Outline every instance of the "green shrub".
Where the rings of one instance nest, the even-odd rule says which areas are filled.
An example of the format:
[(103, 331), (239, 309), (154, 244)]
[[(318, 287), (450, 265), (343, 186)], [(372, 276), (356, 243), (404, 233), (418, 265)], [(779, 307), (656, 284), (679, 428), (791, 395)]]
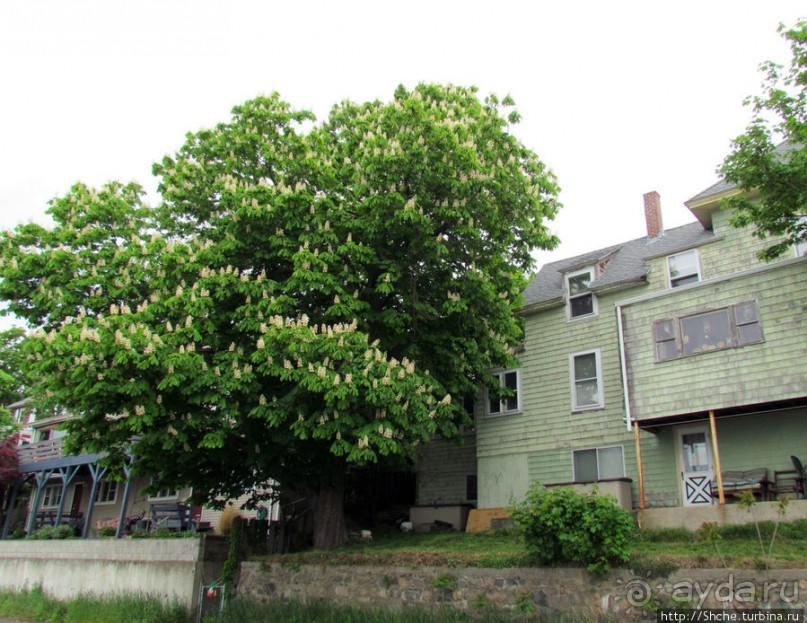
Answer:
[(40, 528), (34, 531), (27, 537), (28, 539), (39, 540), (66, 539), (76, 537), (76, 531), (75, 527), (68, 525), (53, 526), (48, 525)]
[(548, 489), (536, 483), (530, 490), (522, 503), (510, 510), (514, 524), (521, 532), (530, 555), (543, 564), (577, 563), (586, 565), (587, 569), (594, 574), (603, 574), (609, 570), (612, 563), (626, 563), (629, 559), (629, 547), (631, 538), (634, 534), (634, 525), (629, 513), (617, 505), (615, 498), (595, 492), (585, 495), (565, 487)]
[(116, 535), (116, 528), (109, 526), (104, 526), (98, 529), (98, 537), (112, 537)]

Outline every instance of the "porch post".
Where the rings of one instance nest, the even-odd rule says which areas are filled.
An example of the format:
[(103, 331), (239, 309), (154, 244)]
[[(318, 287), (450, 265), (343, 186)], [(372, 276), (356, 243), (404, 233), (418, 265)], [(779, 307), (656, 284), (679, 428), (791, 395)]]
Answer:
[(725, 501), (720, 460), (719, 446), (714, 411), (710, 409), (709, 414), (710, 427), (711, 431), (712, 447), (719, 497), (719, 504), (724, 505)]
[(636, 452), (639, 487), (640, 509), (645, 509), (645, 495), (643, 473), (643, 469), (640, 439), (640, 427), (638, 421), (633, 421)]
[(66, 495), (69, 485), (75, 476), (80, 466), (72, 466), (70, 467), (66, 467), (58, 468), (58, 471), (62, 479), (62, 491), (55, 521), (55, 525), (58, 526), (61, 524), (61, 520), (66, 499)]
[(100, 480), (107, 473), (107, 468), (95, 465), (93, 462), (88, 465), (92, 479), (92, 485), (88, 505), (87, 514), (82, 532), (82, 538), (87, 538), (88, 535), (98, 489), (98, 484)]
[(43, 470), (45, 471), (35, 473), (36, 491), (30, 510), (30, 513), (27, 524), (26, 535), (30, 535), (33, 531), (35, 527), (35, 520), (37, 511), (41, 502), (42, 490), (52, 474), (54, 470)]
[(7, 538), (16, 504), (16, 499), (24, 481), (24, 480), (20, 478), (15, 481), (8, 500), (7, 507), (7, 513), (2, 532), (0, 538), (5, 539)]
[(128, 464), (124, 465), (124, 471), (126, 478), (121, 506), (116, 533), (116, 538), (121, 538), (123, 534), (123, 526), (126, 516), (128, 504), (130, 499), (131, 489), (131, 477), (132, 471), (131, 464), (133, 460), (133, 456), (130, 455), (130, 459)]

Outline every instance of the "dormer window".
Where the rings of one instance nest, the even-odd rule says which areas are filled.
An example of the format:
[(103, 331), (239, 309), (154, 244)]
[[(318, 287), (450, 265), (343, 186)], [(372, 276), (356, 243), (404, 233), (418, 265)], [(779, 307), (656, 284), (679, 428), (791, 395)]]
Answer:
[(679, 254), (672, 255), (667, 258), (668, 262), (669, 279), (670, 287), (673, 288), (693, 283), (698, 283), (701, 279), (699, 261), (697, 250), (693, 249)]
[(567, 302), (568, 315), (569, 319), (573, 319), (593, 315), (597, 313), (597, 308), (596, 297), (590, 289), (590, 284), (594, 278), (594, 271), (593, 266), (585, 269), (571, 273), (566, 276), (566, 287), (568, 295)]

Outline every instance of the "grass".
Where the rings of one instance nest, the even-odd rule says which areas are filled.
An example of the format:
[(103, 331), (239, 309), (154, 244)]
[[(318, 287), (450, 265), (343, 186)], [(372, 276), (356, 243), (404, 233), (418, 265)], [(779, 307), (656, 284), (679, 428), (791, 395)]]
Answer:
[(450, 610), (436, 610), (415, 609), (396, 612), (363, 609), (358, 607), (341, 607), (325, 603), (317, 603), (303, 604), (295, 602), (256, 602), (234, 599), (220, 616), (206, 619), (206, 623), (264, 623), (268, 621), (283, 621), (283, 623), (473, 623), (505, 623), (525, 621), (550, 621), (556, 623), (585, 620), (578, 617), (555, 615), (550, 618), (545, 618), (511, 612), (503, 613), (481, 613), (477, 611), (471, 614)]
[(29, 621), (56, 623), (119, 623), (123, 621), (130, 623), (189, 623), (190, 619), (186, 609), (179, 604), (165, 605), (155, 598), (133, 595), (127, 595), (105, 598), (83, 595), (67, 601), (58, 601), (45, 593), (38, 586), (30, 590), (18, 592), (0, 591), (0, 616), (22, 619)]
[[(343, 565), (372, 564), (398, 566), (486, 567), (495, 568), (531, 566), (531, 562), (517, 534), (513, 530), (481, 533), (446, 532), (421, 534), (390, 532), (374, 533), (372, 542), (352, 542), (332, 551), (311, 551), (256, 559), (292, 565), (303, 564), (320, 564)], [(717, 528), (718, 549), (712, 541), (698, 539), (695, 533), (683, 529), (665, 530), (639, 530), (633, 544), (629, 566), (633, 568), (668, 571), (677, 568), (717, 568), (725, 566), (733, 568), (758, 568), (762, 559), (755, 525), (751, 523)], [(771, 566), (782, 568), (807, 568), (807, 520), (781, 523), (769, 562)], [(773, 531), (773, 522), (760, 522), (763, 538), (768, 540)]]

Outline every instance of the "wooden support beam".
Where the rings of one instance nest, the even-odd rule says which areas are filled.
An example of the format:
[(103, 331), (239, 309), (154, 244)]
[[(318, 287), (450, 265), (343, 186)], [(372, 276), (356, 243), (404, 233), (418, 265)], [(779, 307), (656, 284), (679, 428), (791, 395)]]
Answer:
[(725, 500), (722, 477), (722, 472), (720, 460), (719, 446), (714, 412), (712, 409), (709, 413), (709, 417), (711, 434), (712, 448), (714, 467), (716, 473), (716, 477), (718, 488), (719, 502), (720, 506), (725, 504)]
[(637, 465), (639, 487), (640, 509), (645, 509), (645, 496), (643, 472), (640, 438), (640, 427), (638, 422), (634, 421), (633, 424), (635, 441)]

